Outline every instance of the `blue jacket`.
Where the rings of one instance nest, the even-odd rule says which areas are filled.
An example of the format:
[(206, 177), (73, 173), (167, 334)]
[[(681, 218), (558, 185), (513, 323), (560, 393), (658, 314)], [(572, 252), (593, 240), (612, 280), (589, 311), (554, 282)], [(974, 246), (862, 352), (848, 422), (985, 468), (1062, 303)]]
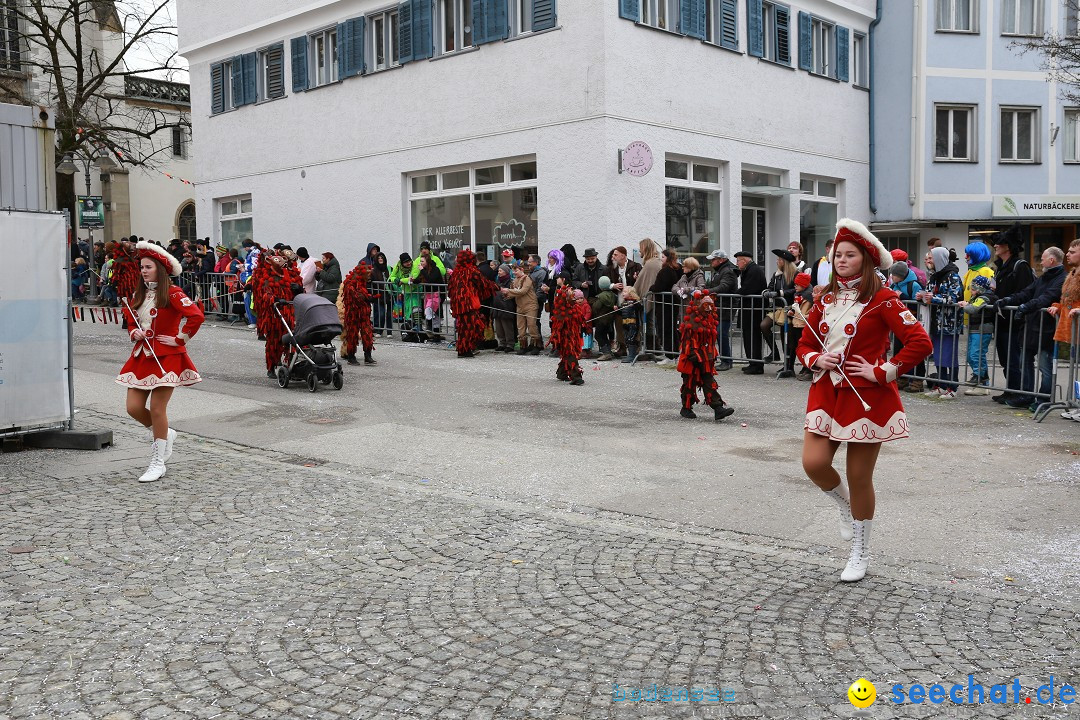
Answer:
[(921, 292), (923, 288), (918, 281), (918, 277), (914, 271), (909, 268), (907, 276), (902, 281), (894, 283), (890, 288), (900, 294), (901, 300), (908, 301), (914, 301), (916, 293)]

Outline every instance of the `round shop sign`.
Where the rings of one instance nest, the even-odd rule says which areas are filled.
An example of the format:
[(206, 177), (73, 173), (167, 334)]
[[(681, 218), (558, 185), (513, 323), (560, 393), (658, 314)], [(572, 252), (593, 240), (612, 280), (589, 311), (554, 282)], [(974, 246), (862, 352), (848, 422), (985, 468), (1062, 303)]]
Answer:
[(634, 141), (628, 145), (623, 154), (623, 167), (624, 171), (631, 175), (638, 177), (644, 176), (650, 171), (653, 165), (653, 154), (649, 145), (643, 141)]

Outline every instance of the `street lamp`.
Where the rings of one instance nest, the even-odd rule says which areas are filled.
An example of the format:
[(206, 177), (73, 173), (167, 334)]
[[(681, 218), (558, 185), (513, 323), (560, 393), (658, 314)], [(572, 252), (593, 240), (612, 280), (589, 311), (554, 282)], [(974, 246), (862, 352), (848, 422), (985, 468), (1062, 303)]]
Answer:
[[(80, 169), (75, 160), (79, 160), (84, 174), (86, 195), (89, 196), (91, 191), (91, 181), (90, 174), (91, 164), (95, 163), (99, 170), (106, 172), (115, 168), (117, 164), (110, 158), (107, 150), (91, 146), (89, 152), (85, 151), (65, 154), (62, 161), (56, 168), (56, 172), (67, 175), (73, 175)], [(89, 262), (90, 270), (89, 277), (90, 297), (97, 300), (98, 294), (95, 251), (94, 253), (93, 228), (88, 227), (90, 253)]]

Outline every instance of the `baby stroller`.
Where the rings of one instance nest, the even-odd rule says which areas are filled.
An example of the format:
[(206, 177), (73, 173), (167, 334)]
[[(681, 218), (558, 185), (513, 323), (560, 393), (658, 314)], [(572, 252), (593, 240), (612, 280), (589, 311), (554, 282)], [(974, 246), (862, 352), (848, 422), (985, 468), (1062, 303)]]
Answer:
[(287, 388), (290, 381), (305, 382), (310, 392), (315, 392), (319, 381), (324, 385), (332, 383), (335, 389), (340, 390), (343, 386), (343, 372), (341, 364), (337, 360), (337, 352), (331, 341), (343, 331), (335, 304), (322, 296), (304, 293), (296, 296), (291, 303), (294, 307), (297, 327), (290, 328), (279, 307), (291, 302), (286, 300), (276, 300), (274, 308), (286, 331), (281, 340), (286, 349), (281, 362), (275, 371), (280, 388)]

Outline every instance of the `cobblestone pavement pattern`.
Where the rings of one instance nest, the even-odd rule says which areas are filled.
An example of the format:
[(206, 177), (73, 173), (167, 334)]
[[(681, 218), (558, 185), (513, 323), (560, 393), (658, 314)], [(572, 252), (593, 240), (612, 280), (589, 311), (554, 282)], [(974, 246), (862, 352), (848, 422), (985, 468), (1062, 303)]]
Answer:
[[(1074, 608), (1033, 598), (943, 589), (879, 574), (851, 587), (836, 583), (837, 567), (748, 536), (732, 541), (690, 528), (608, 512), (531, 505), (457, 492), (402, 473), (368, 476), (282, 454), (261, 458), (224, 442), (181, 436), (191, 451), (158, 485), (138, 486), (129, 471), (58, 480), (48, 470), (65, 462), (61, 451), (37, 452), (15, 472), (9, 459), (0, 486), (0, 547), (36, 547), (32, 552), (3, 554), (0, 576), (0, 716), (7, 718), (424, 718), (851, 717), (845, 688), (861, 675), (877, 683), (880, 697), (892, 682), (959, 682), (972, 672), (986, 684), (1019, 676), (1029, 692), (1050, 677), (1075, 681), (1080, 637)], [(712, 709), (705, 703), (628, 705), (611, 701), (612, 682), (624, 687), (658, 685), (732, 688), (736, 702)], [(1054, 709), (985, 705), (978, 716), (1048, 716)], [(958, 717), (948, 706), (906, 706), (905, 717)], [(118, 432), (118, 446), (136, 443), (128, 424)], [(100, 415), (83, 422), (116, 425)]]

